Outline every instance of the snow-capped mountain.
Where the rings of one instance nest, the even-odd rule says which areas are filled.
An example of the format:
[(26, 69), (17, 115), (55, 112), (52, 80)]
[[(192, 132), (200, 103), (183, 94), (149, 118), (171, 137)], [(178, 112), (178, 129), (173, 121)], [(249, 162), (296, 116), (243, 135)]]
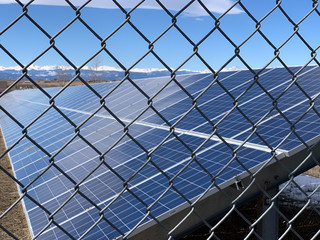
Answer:
[[(31, 65), (28, 69), (28, 75), (35, 80), (42, 80), (71, 79), (75, 74), (75, 70), (70, 67), (62, 66), (41, 66)], [(122, 79), (125, 75), (124, 71), (120, 69), (114, 67), (104, 66), (100, 66), (94, 70), (87, 67), (82, 68), (80, 72), (83, 79), (88, 80), (92, 79), (107, 80), (118, 80)], [(134, 69), (130, 71), (130, 77), (133, 79), (145, 78), (166, 76), (170, 76), (170, 72), (165, 69), (155, 69)], [(19, 78), (23, 74), (21, 68), (17, 66), (15, 67), (4, 67), (0, 66), (0, 79), (15, 79)], [(179, 70), (176, 74), (200, 73), (199, 71)]]

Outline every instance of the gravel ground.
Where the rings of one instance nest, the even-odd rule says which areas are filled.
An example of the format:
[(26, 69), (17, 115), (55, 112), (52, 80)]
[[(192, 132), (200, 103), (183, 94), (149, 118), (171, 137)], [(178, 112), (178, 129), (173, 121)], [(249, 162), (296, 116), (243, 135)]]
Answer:
[[(11, 239), (30, 239), (30, 236), (26, 219), (23, 210), (22, 205), (20, 202), (15, 206), (4, 216), (0, 220), (0, 240)], [(16, 183), (1, 170), (0, 171), (0, 215), (10, 207), (19, 197)], [(12, 171), (11, 164), (7, 155), (0, 159), (0, 166), (2, 167), (10, 173), (13, 174)], [(0, 154), (2, 154), (5, 150), (2, 134), (0, 131)], [(4, 228), (13, 234), (11, 237), (5, 232), (3, 228)]]

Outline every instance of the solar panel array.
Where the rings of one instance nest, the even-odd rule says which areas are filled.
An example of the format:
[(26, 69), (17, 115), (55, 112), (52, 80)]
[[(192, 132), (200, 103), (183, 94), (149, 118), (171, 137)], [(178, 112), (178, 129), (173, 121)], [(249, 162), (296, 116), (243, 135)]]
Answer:
[[(87, 239), (113, 239), (127, 233), (138, 224), (143, 224), (164, 215), (186, 202), (204, 193), (207, 189), (223, 183), (270, 159), (274, 151), (278, 154), (287, 153), (320, 134), (319, 102), (316, 98), (320, 92), (320, 67), (292, 67), (288, 70), (284, 68), (272, 68), (261, 71), (257, 79), (251, 71), (220, 72), (217, 79), (213, 74), (202, 74), (177, 76), (174, 81), (168, 77), (130, 81), (101, 83), (92, 85), (93, 91), (85, 85), (69, 87), (62, 91), (58, 88), (46, 88), (47, 96), (39, 90), (24, 90), (10, 92), (0, 99), (1, 106), (0, 121), (7, 148), (12, 148), (9, 152), (15, 175), (23, 186), (22, 190), (25, 211), (33, 236), (40, 234), (39, 239), (58, 239), (79, 238), (88, 231)], [(296, 72), (298, 77), (292, 78)], [(150, 210), (150, 215), (145, 214)]]

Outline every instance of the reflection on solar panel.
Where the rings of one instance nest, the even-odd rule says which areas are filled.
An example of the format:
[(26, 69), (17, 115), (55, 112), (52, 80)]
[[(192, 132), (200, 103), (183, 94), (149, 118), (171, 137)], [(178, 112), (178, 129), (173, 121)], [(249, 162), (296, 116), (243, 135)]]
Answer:
[[(212, 74), (204, 74), (177, 76), (175, 82), (166, 77), (153, 79), (135, 80), (136, 87), (128, 81), (97, 84), (92, 85), (93, 91), (86, 86), (67, 87), (62, 93), (58, 88), (45, 89), (51, 98), (36, 90), (14, 91), (1, 98), (1, 110), (0, 121), (7, 147), (11, 147), (10, 156), (16, 177), (25, 187), (24, 206), (33, 236), (41, 234), (40, 239), (51, 239), (78, 238), (90, 230), (86, 237), (92, 239), (111, 239), (124, 235), (136, 226), (175, 215), (183, 204), (190, 203), (200, 195), (215, 190), (216, 186), (231, 185), (239, 177), (272, 158), (272, 153), (290, 155), (291, 150), (320, 135), (320, 124), (317, 111), (310, 110), (310, 104), (318, 108), (320, 100), (312, 101), (320, 91), (320, 67), (308, 67), (299, 73), (296, 84), (292, 80), (292, 76), (286, 68), (275, 68), (263, 70), (256, 79), (251, 71), (221, 72), (216, 80)], [(291, 67), (291, 73), (299, 72), (300, 67)], [(165, 85), (164, 91), (157, 92)], [(233, 150), (238, 148), (236, 157)]]

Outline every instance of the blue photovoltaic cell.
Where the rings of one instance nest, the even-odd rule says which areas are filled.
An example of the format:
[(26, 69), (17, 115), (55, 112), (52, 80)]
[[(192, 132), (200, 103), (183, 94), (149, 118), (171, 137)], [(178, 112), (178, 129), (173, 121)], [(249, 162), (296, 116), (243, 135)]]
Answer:
[[(320, 124), (319, 117), (319, 100), (314, 100), (314, 109), (304, 114), (310, 107), (311, 100), (320, 92), (319, 78), (320, 71), (319, 67), (307, 67), (300, 72), (300, 67), (293, 67), (288, 70), (284, 68), (274, 68), (254, 71), (222, 72), (216, 76), (212, 74), (180, 75), (173, 80), (168, 77), (134, 80), (134, 84), (128, 81), (93, 84), (94, 92), (86, 86), (71, 86), (60, 92), (60, 88), (49, 88), (44, 90), (52, 97), (45, 96), (40, 90), (24, 90), (11, 92), (0, 99), (1, 105), (14, 119), (1, 112), (0, 123), (7, 147), (13, 147), (9, 153), (16, 177), (24, 186), (29, 185), (27, 190), (28, 196), (23, 198), (27, 217), (33, 236), (43, 231), (39, 239), (68, 239), (66, 232), (77, 239), (101, 218), (101, 209), (106, 208), (103, 213), (104, 218), (86, 235), (86, 239), (112, 239), (129, 231), (145, 217), (146, 207), (154, 204), (150, 210), (151, 216), (146, 219), (144, 223), (162, 215), (184, 203), (186, 198), (190, 200), (197, 197), (211, 187), (212, 179), (218, 184), (223, 183), (269, 159), (271, 150), (265, 144), (277, 149), (289, 151), (302, 144), (301, 140), (307, 141), (319, 135)], [(233, 151), (252, 134), (252, 128), (255, 123), (258, 134), (253, 134), (248, 140), (249, 145), (245, 145), (237, 150), (236, 159), (233, 158)], [(54, 216), (54, 220), (60, 227), (52, 223), (48, 228), (43, 229), (49, 222), (49, 215), (61, 208)], [(174, 188), (167, 189), (171, 178)], [(228, 145), (219, 140), (218, 135), (225, 139)], [(214, 129), (218, 133), (208, 140)], [(174, 135), (169, 129), (174, 124)], [(130, 191), (124, 190), (125, 181)], [(290, 131), (293, 124), (295, 132)], [(288, 139), (279, 145), (284, 138)], [(259, 78), (254, 78), (257, 72)], [(28, 137), (22, 137), (26, 133)]]

